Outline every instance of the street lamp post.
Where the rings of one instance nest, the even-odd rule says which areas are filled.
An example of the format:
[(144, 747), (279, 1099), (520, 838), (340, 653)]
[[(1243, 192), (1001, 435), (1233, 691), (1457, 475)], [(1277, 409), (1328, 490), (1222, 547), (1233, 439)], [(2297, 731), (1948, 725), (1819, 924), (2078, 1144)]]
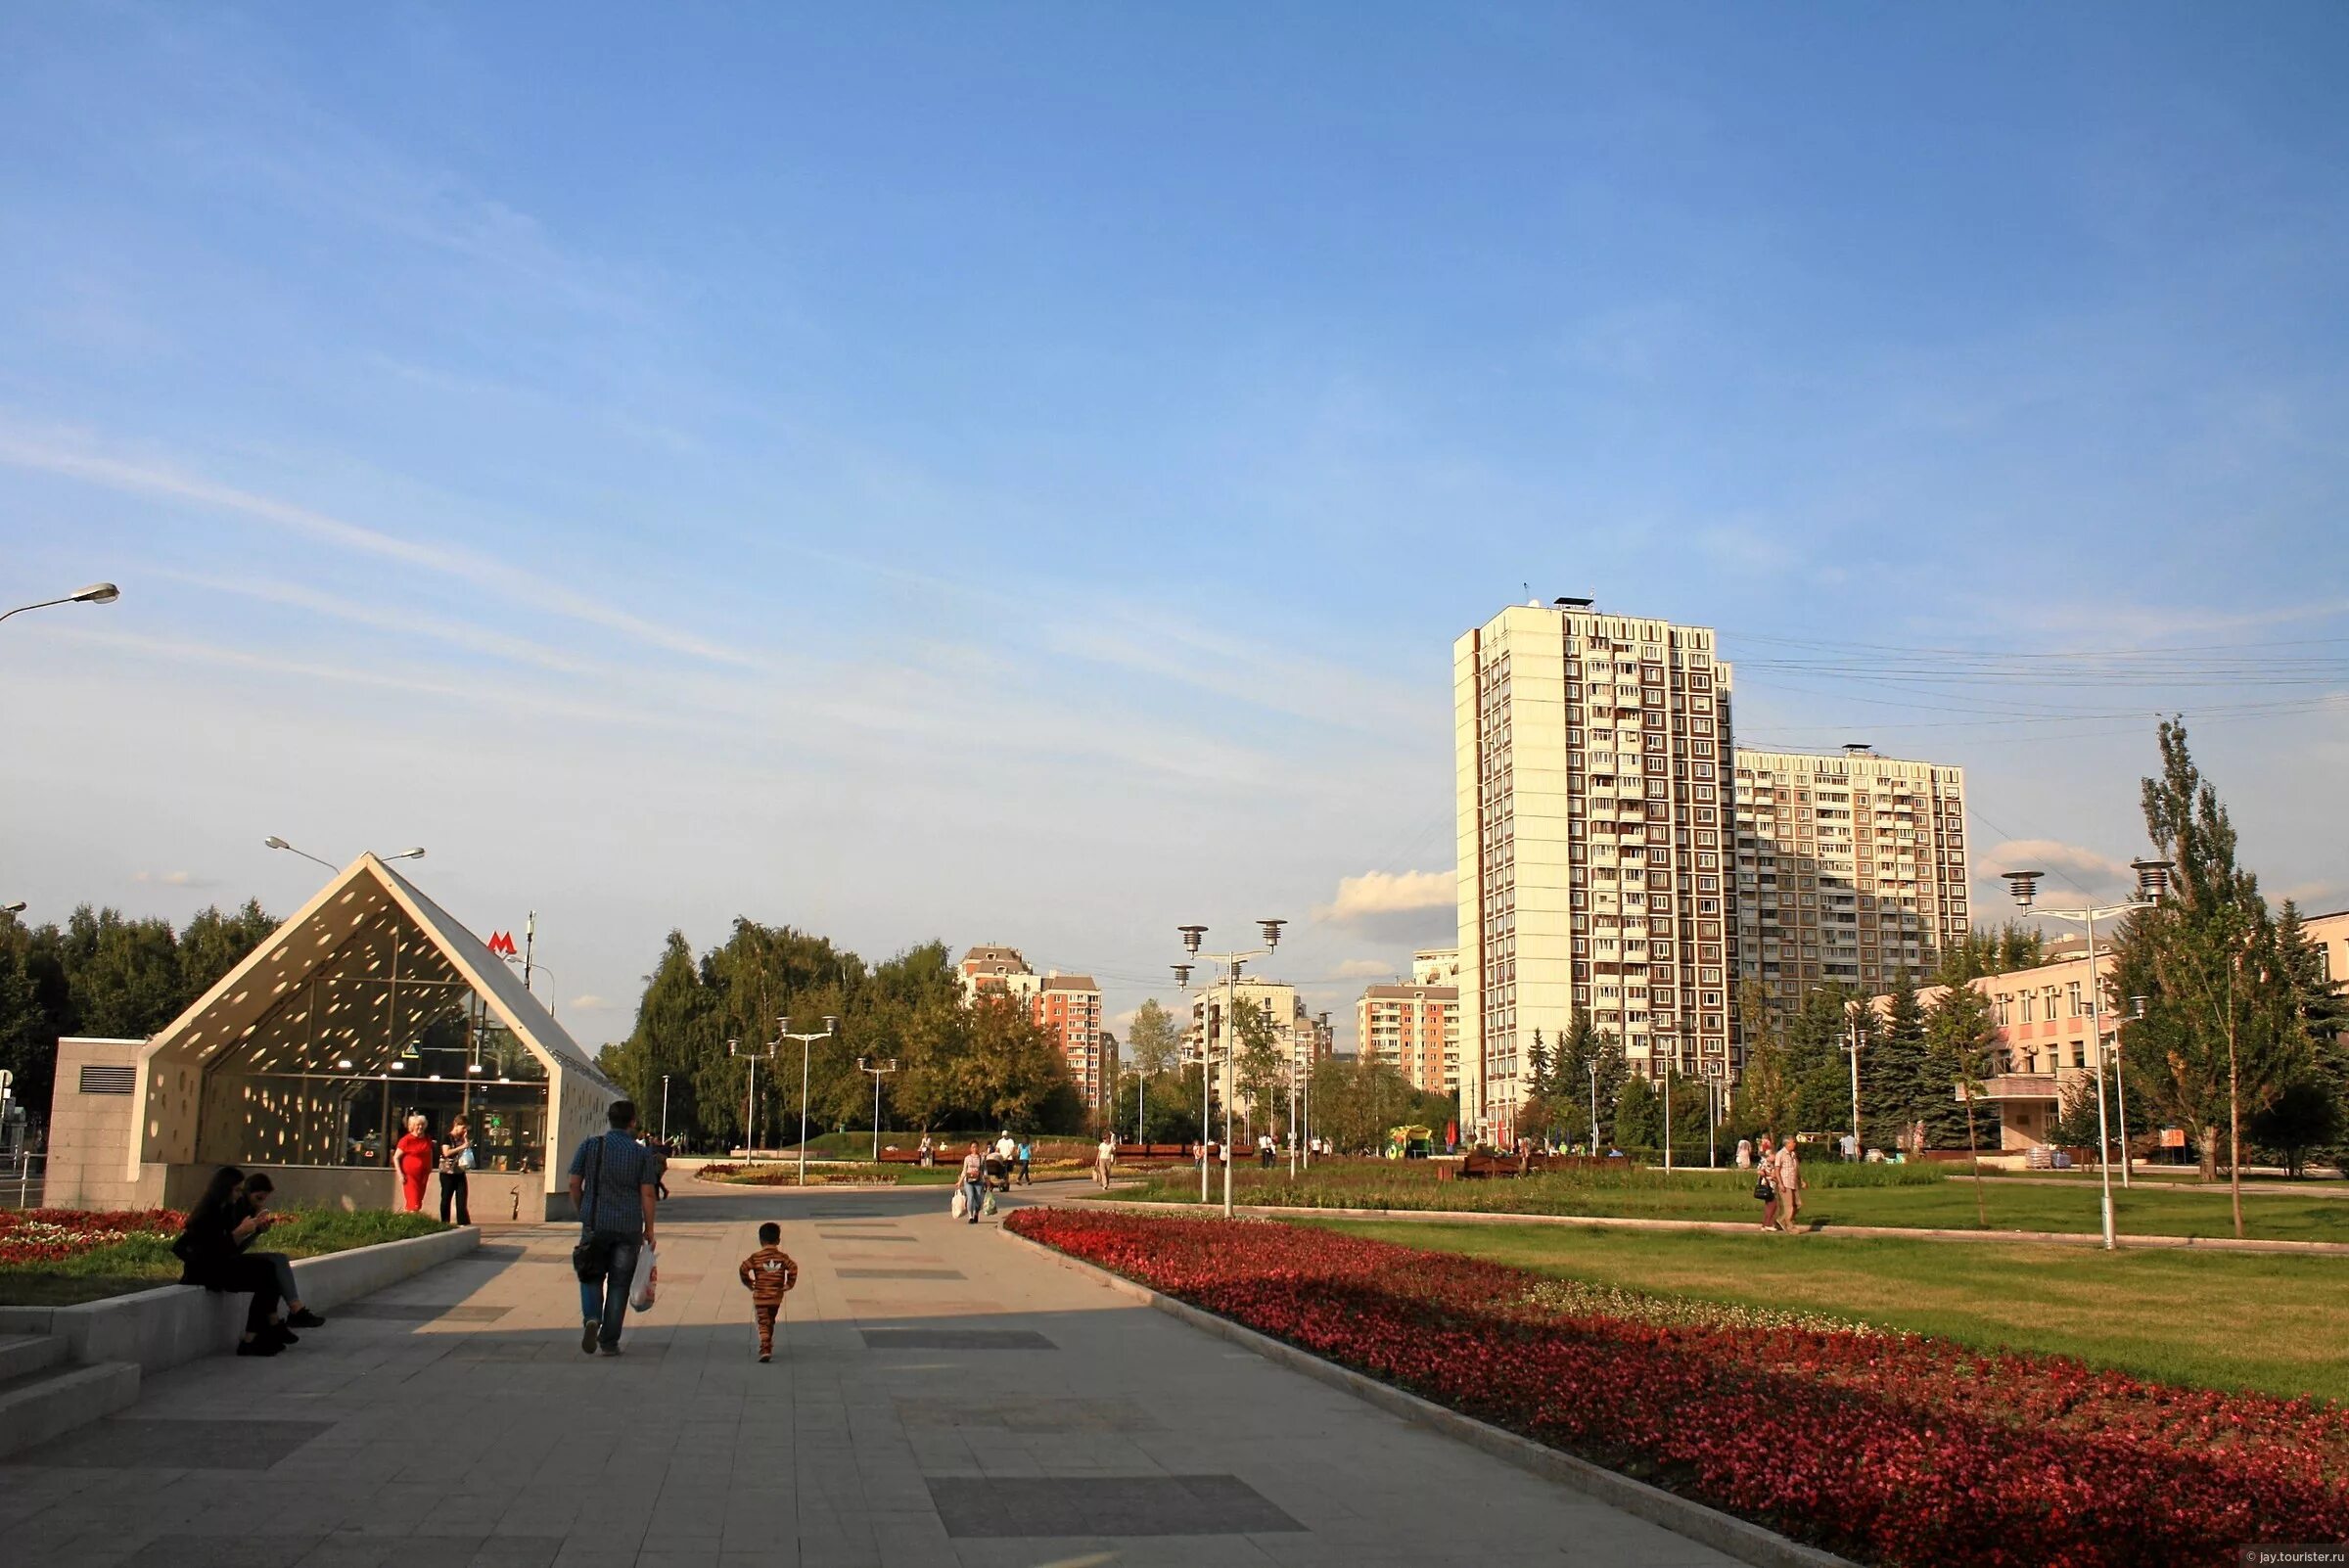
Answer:
[[(1209, 1167), (1206, 1155), (1208, 1122), (1210, 1111), (1210, 1084), (1207, 1064), (1208, 1042), (1206, 999), (1203, 995), (1201, 1019), (1199, 1057), (1202, 1076), (1202, 1113), (1198, 1144), (1202, 1206), (1209, 1200)], [(1179, 995), (1187, 998), (1193, 965), (1186, 962), (1171, 965), (1174, 973)]]
[[(1221, 1146), (1223, 1166), (1222, 1213), (1227, 1220), (1233, 1217), (1231, 1140), (1236, 1091), (1236, 1031), (1233, 1026), (1237, 976), (1242, 965), (1250, 959), (1268, 955), (1276, 946), (1285, 919), (1259, 919), (1264, 947), (1219, 954), (1201, 954), (1201, 942), (1208, 928), (1202, 925), (1178, 926), (1187, 955), (1223, 965), (1225, 1000), (1222, 1022), (1225, 1051), (1224, 1135)], [(1202, 1066), (1205, 1079), (1207, 1041), (1202, 1032)], [(1202, 1168), (1202, 1203), (1207, 1201), (1206, 1170)]]
[(874, 1077), (873, 1160), (877, 1167), (879, 1154), (878, 1133), (880, 1116), (882, 1080), (888, 1074), (898, 1071), (899, 1065), (898, 1059), (888, 1059), (886, 1063), (868, 1062), (867, 1058), (859, 1057), (856, 1064), (859, 1070)]
[(1583, 1065), (1590, 1069), (1590, 1156), (1593, 1161), (1599, 1152), (1599, 1066), (1596, 1055)]
[(1676, 1059), (1668, 1065), (1664, 1080), (1664, 1169), (1669, 1172), (1672, 1168), (1672, 1083), (1677, 1071), (1677, 1051)]
[(70, 603), (110, 604), (119, 598), (119, 589), (111, 581), (91, 584), (65, 596), (19, 606), (0, 614), (0, 622), (30, 610)]
[(796, 1034), (789, 1030), (789, 1016), (778, 1016), (777, 1047), (785, 1040), (795, 1040), (803, 1044), (803, 1085), (800, 1135), (798, 1151), (798, 1184), (804, 1188), (806, 1181), (809, 1070), (811, 1045), (814, 1039), (836, 1038), (838, 1033), (838, 1017), (833, 1015), (825, 1015), (825, 1030), (820, 1032)]
[(755, 1158), (757, 1141), (756, 1134), (756, 1073), (759, 1060), (772, 1060), (779, 1042), (770, 1042), (764, 1052), (754, 1048), (746, 1050), (738, 1038), (729, 1038), (727, 1045), (729, 1055), (747, 1059), (750, 1064), (750, 1074), (745, 1106), (745, 1158)]
[[(2073, 909), (2038, 909), (2038, 915), (2083, 923), (2087, 931), (2090, 1003), (2099, 1139), (2098, 1161), (2100, 1191), (2102, 1244), (2107, 1251), (2116, 1247), (2110, 1166), (2110, 1141), (2105, 1119), (2104, 1063), (2105, 1046), (2101, 1021), (2101, 981), (2096, 970), (2096, 920), (2155, 906), (2166, 893), (2172, 862), (2161, 860), (2139, 860), (2131, 863), (2138, 876), (2137, 896), (2121, 904)], [(2004, 873), (2018, 907), (2034, 912), (2035, 885), (2045, 874), (2035, 869)], [(2124, 1187), (2129, 1184), (2127, 1168), (2128, 1152), (2124, 1143)]]
[(1856, 1160), (1861, 1156), (1863, 1139), (1861, 1111), (1860, 1053), (1867, 1038), (1866, 1031), (1859, 1026), (1856, 1013), (1852, 1020), (1850, 1048), (1851, 1070), (1851, 1102), (1854, 1155)]

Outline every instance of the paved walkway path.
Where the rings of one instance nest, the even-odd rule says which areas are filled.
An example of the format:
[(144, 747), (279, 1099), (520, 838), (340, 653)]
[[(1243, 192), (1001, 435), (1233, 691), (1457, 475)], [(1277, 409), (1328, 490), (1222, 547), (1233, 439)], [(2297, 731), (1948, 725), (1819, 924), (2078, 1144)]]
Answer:
[[(353, 1305), (276, 1360), (213, 1359), (151, 1378), (137, 1407), (0, 1466), (0, 1535), (13, 1560), (69, 1568), (1078, 1568), (1082, 1565), (1622, 1565), (1695, 1568), (1730, 1559), (1260, 1360), (946, 1215), (944, 1190), (717, 1194), (693, 1182), (664, 1210), (662, 1301), (632, 1322), (619, 1360), (581, 1356), (567, 1229), (512, 1227), (487, 1237), (482, 1252)], [(772, 1365), (757, 1364), (746, 1295), (732, 1275), (760, 1219), (779, 1218), (804, 1272)]]

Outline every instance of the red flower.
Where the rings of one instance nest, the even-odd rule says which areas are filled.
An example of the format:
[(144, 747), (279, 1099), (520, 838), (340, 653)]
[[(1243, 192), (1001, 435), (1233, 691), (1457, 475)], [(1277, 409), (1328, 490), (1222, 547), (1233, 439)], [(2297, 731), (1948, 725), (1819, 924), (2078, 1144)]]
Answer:
[(1895, 1564), (2165, 1564), (2230, 1559), (2240, 1542), (2334, 1541), (2349, 1535), (2349, 1412), (2331, 1405), (2147, 1383), (2058, 1357), (1984, 1354), (1926, 1336), (1648, 1321), (1547, 1305), (1536, 1298), (1544, 1277), (1495, 1264), (1298, 1226), (1033, 1209), (1009, 1217), (1012, 1229), (1419, 1395), (1862, 1560)]

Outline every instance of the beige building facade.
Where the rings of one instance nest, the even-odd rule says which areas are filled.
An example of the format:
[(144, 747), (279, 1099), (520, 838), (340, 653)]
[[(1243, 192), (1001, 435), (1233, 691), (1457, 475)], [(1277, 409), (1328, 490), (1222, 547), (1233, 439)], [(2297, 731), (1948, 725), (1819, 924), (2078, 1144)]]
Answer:
[[(1977, 1102), (1984, 1115), (1985, 1142), (2010, 1154), (2048, 1146), (2064, 1092), (2077, 1081), (2093, 1081), (2130, 1012), (2130, 1000), (2112, 991), (2113, 960), (2101, 930), (2093, 979), (2084, 942), (2077, 955), (2027, 969), (1981, 977), (1969, 983), (1989, 1003), (1996, 1031), (1990, 1072)], [(2326, 958), (2328, 979), (2349, 980), (2349, 910), (2307, 918), (2304, 924), (2308, 940)], [(2132, 1147), (2142, 1149), (2158, 1125), (2132, 1106), (2129, 1125)], [(2091, 983), (2101, 985), (2103, 1041), (2097, 1040), (2092, 1023)], [(1929, 1007), (1947, 988), (1922, 989), (1919, 998)], [(2111, 1100), (2114, 1137), (2120, 1136), (2118, 1095)]]
[(1357, 1003), (1358, 1054), (1364, 1061), (1381, 1061), (1396, 1066), (1413, 1086), (1425, 1092), (1450, 1093), (1457, 1090), (1459, 1079), (1459, 992), (1456, 986), (1429, 984), (1370, 985)]
[[(1234, 1007), (1255, 1007), (1270, 1020), (1277, 1052), (1300, 1072), (1310, 1072), (1312, 1063), (1328, 1055), (1333, 1035), (1310, 1011), (1295, 986), (1285, 982), (1242, 975), (1232, 990), (1231, 1002)], [(1190, 1026), (1184, 1038), (1184, 1063), (1193, 1065), (1206, 1055), (1215, 1091), (1221, 1098), (1231, 1094), (1226, 1057), (1224, 986), (1209, 984), (1192, 997)]]
[(1822, 984), (1840, 984), (1871, 994), (1894, 988), (1904, 974), (1919, 981), (1937, 968), (1943, 951), (1969, 929), (1963, 772), (1957, 766), (1881, 757), (1857, 745), (1829, 755), (1738, 749), (1735, 755), (1737, 966), (1739, 977), (1759, 980), (1767, 1006), (1780, 1013), (1797, 1007), (1804, 992)]
[(1410, 972), (1411, 984), (1425, 986), (1457, 986), (1460, 970), (1460, 955), (1458, 947), (1422, 948), (1414, 952)]
[(1737, 1066), (1728, 1014), (1733, 966), (1731, 669), (1717, 659), (1712, 629), (1599, 612), (1583, 600), (1509, 607), (1454, 643), (1461, 1102), (1463, 1132), (1493, 1140), (1506, 1135), (1524, 1092), (1532, 1033), (1563, 1034), (1578, 1006), (1622, 1039), (1633, 1069), (1656, 1077), (1676, 1062), (1683, 1072), (1727, 1081)]

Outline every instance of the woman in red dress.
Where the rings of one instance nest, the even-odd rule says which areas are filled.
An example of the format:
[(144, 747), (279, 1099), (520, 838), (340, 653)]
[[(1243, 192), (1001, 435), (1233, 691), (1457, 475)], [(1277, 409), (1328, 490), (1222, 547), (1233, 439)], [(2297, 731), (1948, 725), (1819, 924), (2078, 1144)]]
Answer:
[(426, 1116), (412, 1113), (406, 1120), (406, 1132), (396, 1142), (393, 1161), (403, 1182), (404, 1209), (408, 1212), (421, 1212), (423, 1205), (427, 1179), (435, 1158), (435, 1144), (425, 1135)]

